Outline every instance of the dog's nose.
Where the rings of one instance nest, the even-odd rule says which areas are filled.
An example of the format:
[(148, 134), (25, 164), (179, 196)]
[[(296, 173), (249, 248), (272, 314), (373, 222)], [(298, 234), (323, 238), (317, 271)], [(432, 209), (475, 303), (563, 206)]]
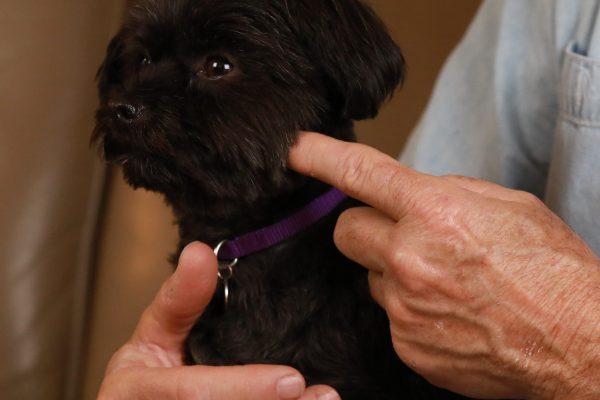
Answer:
[(141, 115), (144, 109), (141, 105), (126, 104), (120, 103), (118, 104), (114, 104), (112, 107), (115, 117), (122, 121), (127, 122), (133, 122), (138, 119)]

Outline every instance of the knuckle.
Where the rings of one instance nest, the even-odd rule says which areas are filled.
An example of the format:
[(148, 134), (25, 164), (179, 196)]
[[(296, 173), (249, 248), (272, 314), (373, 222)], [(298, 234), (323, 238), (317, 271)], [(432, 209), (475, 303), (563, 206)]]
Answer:
[(393, 343), (394, 350), (408, 367), (414, 371), (418, 370), (419, 365), (414, 356), (414, 351), (412, 350), (412, 346), (403, 342), (404, 341), (396, 340)]
[(435, 190), (430, 193), (425, 204), (428, 209), (433, 212), (440, 217), (445, 217), (455, 209), (457, 205), (456, 199), (451, 195), (445, 192), (439, 190)]
[(479, 179), (473, 177), (462, 175), (453, 174), (447, 174), (449, 175), (444, 175), (443, 174), (442, 179), (457, 183), (472, 184), (477, 184), (481, 182)]
[(357, 227), (360, 227), (360, 223), (354, 209), (350, 209), (343, 212), (338, 218), (335, 229), (333, 234), (334, 242), (338, 248), (343, 248), (347, 241), (349, 241), (352, 237), (352, 232), (354, 232)]
[(410, 326), (409, 323), (410, 318), (406, 304), (405, 306), (403, 296), (399, 296), (394, 291), (391, 293), (386, 291), (378, 296), (383, 302), (379, 304), (384, 308), (388, 318), (389, 319), (390, 329), (401, 329), (404, 327)]
[(353, 228), (353, 227), (357, 225), (358, 221), (357, 210), (356, 208), (351, 208), (342, 212), (338, 218), (336, 226), (336, 230), (343, 232)]
[(422, 272), (422, 268), (426, 268), (421, 256), (405, 249), (397, 247), (389, 250), (386, 256), (390, 273), (393, 274), (391, 278), (397, 282), (406, 292), (414, 296), (420, 296), (428, 292), (433, 284), (429, 279), (427, 274)]
[(340, 177), (339, 185), (342, 191), (356, 192), (362, 190), (367, 176), (371, 174), (371, 167), (367, 159), (365, 151), (347, 151), (340, 159), (337, 165), (336, 175)]
[(420, 298), (424, 297), (431, 289), (430, 282), (426, 280), (422, 275), (415, 274), (410, 277), (411, 278), (404, 281), (403, 286), (407, 292), (411, 294), (413, 297)]
[(402, 302), (402, 300), (397, 296), (389, 296), (386, 300), (386, 310), (392, 326), (403, 327), (410, 326), (410, 320), (407, 308)]
[(388, 238), (388, 245), (382, 252), (383, 261), (390, 271), (401, 273), (407, 263), (412, 250), (410, 243), (411, 240), (410, 235), (405, 226), (400, 226), (396, 224), (391, 232), (389, 232)]
[(406, 351), (406, 347), (403, 344), (396, 341), (394, 341), (393, 346), (395, 353), (399, 356), (402, 361), (410, 370), (414, 371), (417, 369), (415, 364), (410, 355), (411, 354)]
[(402, 272), (406, 263), (406, 254), (400, 246), (394, 245), (393, 244), (388, 248), (386, 249), (383, 255), (385, 263), (389, 268), (398, 278), (402, 278)]
[(387, 301), (383, 284), (377, 275), (373, 272), (369, 272), (368, 277), (369, 288), (370, 294), (372, 298), (384, 303), (382, 306), (385, 305), (386, 301)]
[(415, 213), (422, 218), (429, 219), (434, 219), (438, 222), (442, 221), (456, 214), (457, 210), (459, 210), (463, 202), (454, 194), (447, 191), (444, 187), (440, 187), (436, 185), (429, 185), (420, 192), (415, 200)]
[(340, 189), (353, 193), (363, 192), (367, 185), (376, 190), (389, 190), (394, 187), (395, 183), (403, 182), (407, 180), (406, 173), (398, 168), (397, 161), (387, 156), (381, 154), (377, 151), (366, 146), (358, 145), (354, 145), (353, 147), (349, 147), (345, 153), (341, 155), (336, 167), (336, 174), (339, 178)]
[(543, 205), (544, 203), (535, 195), (529, 192), (523, 191), (518, 191), (517, 194), (519, 200), (528, 205), (539, 207)]

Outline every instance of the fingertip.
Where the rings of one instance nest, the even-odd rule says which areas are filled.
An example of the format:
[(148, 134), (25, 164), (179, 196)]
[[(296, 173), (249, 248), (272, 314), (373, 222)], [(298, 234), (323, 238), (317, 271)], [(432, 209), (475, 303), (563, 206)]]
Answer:
[(300, 398), (305, 391), (306, 385), (304, 378), (296, 372), (289, 375), (285, 376), (279, 379), (276, 384), (276, 392), (279, 399), (286, 400), (295, 400)]
[(289, 155), (288, 166), (295, 171), (305, 175), (311, 176), (313, 175), (312, 166), (312, 157), (321, 152), (317, 151), (317, 146), (323, 145), (324, 141), (333, 140), (332, 138), (316, 132), (300, 131), (298, 135)]
[[(205, 293), (208, 297), (212, 297), (217, 281), (218, 261), (212, 249), (206, 244), (199, 242), (194, 242), (187, 245), (182, 252), (180, 256), (179, 261), (174, 277), (175, 281), (175, 285), (184, 288), (182, 292), (191, 294), (196, 293)], [(204, 298), (202, 302), (208, 301)]]
[(208, 245), (197, 241), (189, 244), (184, 248), (179, 258), (178, 266), (183, 268), (201, 266), (205, 269), (211, 266), (217, 267), (217, 261), (213, 251)]
[(216, 279), (218, 268), (218, 261), (212, 249), (206, 244), (199, 242), (192, 242), (185, 247), (180, 256), (177, 268), (175, 272), (175, 278), (184, 282), (188, 281), (205, 282), (211, 282)]
[(322, 385), (317, 385), (319, 386), (314, 386), (307, 388), (303, 395), (299, 400), (341, 400), (341, 396), (332, 388), (328, 386)]

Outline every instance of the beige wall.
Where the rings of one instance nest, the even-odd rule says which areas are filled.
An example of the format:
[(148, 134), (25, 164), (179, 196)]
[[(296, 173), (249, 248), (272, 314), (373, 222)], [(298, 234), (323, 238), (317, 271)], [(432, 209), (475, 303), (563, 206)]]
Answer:
[(93, 206), (101, 184), (101, 168), (94, 153), (89, 148), (89, 134), (93, 126), (93, 114), (96, 106), (94, 76), (102, 57), (106, 43), (120, 19), (120, 0), (57, 0), (47, 1), (25, 0), (0, 0), (0, 180), (2, 188), (0, 195), (0, 400), (40, 399), (49, 400), (64, 399), (73, 387), (70, 373), (76, 372), (83, 316), (84, 312), (85, 268), (81, 267), (88, 255), (87, 246)]
[(408, 76), (404, 86), (374, 121), (362, 122), (358, 124), (359, 140), (382, 150), (393, 156), (398, 155), (409, 133), (417, 122), (429, 96), (437, 74), (445, 59), (462, 35), (480, 4), (480, 0), (370, 0), (369, 2), (388, 25), (392, 34), (403, 50), (408, 62)]

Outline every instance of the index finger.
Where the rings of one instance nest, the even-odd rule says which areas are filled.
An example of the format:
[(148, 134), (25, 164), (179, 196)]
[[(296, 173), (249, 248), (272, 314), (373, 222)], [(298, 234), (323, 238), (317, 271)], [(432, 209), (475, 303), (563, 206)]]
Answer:
[(336, 187), (350, 196), (359, 200), (383, 212), (392, 218), (399, 219), (405, 214), (405, 210), (410, 207), (411, 195), (421, 190), (425, 185), (428, 176), (417, 172), (401, 165), (393, 158), (369, 146), (341, 141), (327, 136), (315, 133), (304, 132), (299, 135), (297, 142), (291, 151), (289, 159), (289, 167), (302, 174), (313, 177)]

